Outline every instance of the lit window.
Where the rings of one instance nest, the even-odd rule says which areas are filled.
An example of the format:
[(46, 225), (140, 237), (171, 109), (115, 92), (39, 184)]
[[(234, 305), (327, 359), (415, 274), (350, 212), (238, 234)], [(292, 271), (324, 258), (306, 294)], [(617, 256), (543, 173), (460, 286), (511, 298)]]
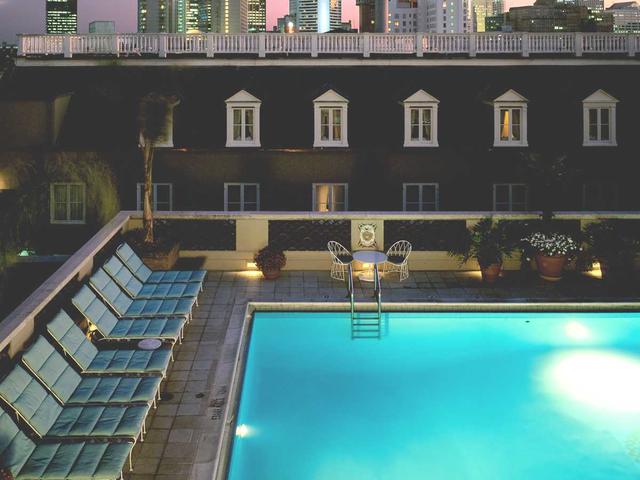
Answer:
[(347, 118), (348, 100), (338, 94), (334, 90), (329, 90), (322, 95), (314, 100), (314, 116), (315, 120), (314, 147), (348, 147), (347, 132)]
[(618, 100), (602, 90), (598, 90), (588, 97), (583, 100), (583, 123), (584, 127), (583, 138), (583, 146), (616, 146), (616, 106)]
[[(171, 183), (152, 183), (152, 209), (155, 211), (169, 211), (173, 210), (173, 193), (172, 189), (173, 187)], [(137, 183), (137, 192), (136, 196), (137, 198), (136, 207), (138, 211), (143, 210), (144, 183)]]
[(439, 187), (437, 183), (426, 183), (422, 184), (414, 183), (405, 183), (403, 186), (403, 211), (435, 211), (439, 209)]
[(224, 207), (225, 211), (260, 211), (260, 185), (255, 183), (225, 183), (224, 188)]
[(494, 146), (527, 146), (527, 99), (511, 89), (504, 94), (494, 100)]
[(524, 184), (508, 183), (510, 184), (493, 184), (493, 211), (526, 211), (528, 208), (528, 187)]
[(227, 147), (260, 147), (260, 111), (261, 101), (246, 91), (242, 90), (226, 100), (227, 110)]
[(334, 183), (330, 184), (313, 184), (312, 188), (313, 204), (313, 210), (320, 212), (345, 211), (348, 209), (348, 185), (345, 183)]
[(85, 224), (85, 219), (86, 208), (85, 199), (85, 184), (81, 183), (54, 183), (50, 185), (50, 222), (57, 224)]
[(420, 90), (404, 100), (404, 128), (405, 132), (404, 147), (431, 147), (438, 146), (437, 132), (438, 100), (427, 93), (423, 90)]

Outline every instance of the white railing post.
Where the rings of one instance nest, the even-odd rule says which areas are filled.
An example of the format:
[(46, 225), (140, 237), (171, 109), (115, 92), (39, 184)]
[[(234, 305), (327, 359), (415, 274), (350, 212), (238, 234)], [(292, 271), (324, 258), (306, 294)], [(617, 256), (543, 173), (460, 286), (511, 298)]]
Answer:
[(64, 58), (72, 58), (71, 43), (71, 37), (68, 35), (64, 35), (63, 38), (63, 52)]
[(166, 34), (158, 34), (158, 56), (161, 58), (166, 58), (167, 56), (168, 39)]
[(469, 52), (468, 50), (469, 57), (476, 57), (477, 49), (477, 38), (476, 34), (471, 33), (473, 34), (468, 34), (469, 36)]
[(529, 33), (525, 32), (521, 34), (521, 38), (522, 46), (521, 44), (522, 52), (522, 57), (529, 57), (530, 53), (530, 38)]
[(370, 34), (368, 33), (363, 33), (362, 35), (363, 49), (363, 57), (367, 58), (370, 57), (370, 51), (371, 47), (370, 42)]
[(117, 34), (113, 34), (111, 37), (111, 46), (110, 44), (111, 53), (117, 57), (119, 57), (119, 52), (120, 36)]
[(418, 33), (417, 32), (415, 41), (416, 51), (416, 56), (419, 57), (423, 57), (423, 35), (422, 33)]
[(258, 43), (258, 53), (260, 58), (264, 58), (266, 55), (266, 35), (265, 33), (261, 33), (259, 34)]
[(18, 43), (17, 56), (20, 57), (24, 56), (24, 45), (25, 39), (23, 35), (19, 34), (18, 35)]
[(215, 53), (214, 50), (214, 38), (213, 34), (208, 33), (206, 37), (206, 57), (209, 58), (213, 58)]
[(635, 57), (636, 53), (636, 39), (634, 35), (627, 35), (626, 34), (625, 39), (627, 43), (627, 48), (628, 56), (631, 57)]
[(576, 32), (574, 36), (574, 44), (575, 56), (577, 57), (581, 57), (583, 53), (583, 34), (580, 32)]
[(311, 56), (313, 57), (317, 57), (318, 55), (318, 46), (319, 38), (317, 33), (312, 35), (311, 40)]

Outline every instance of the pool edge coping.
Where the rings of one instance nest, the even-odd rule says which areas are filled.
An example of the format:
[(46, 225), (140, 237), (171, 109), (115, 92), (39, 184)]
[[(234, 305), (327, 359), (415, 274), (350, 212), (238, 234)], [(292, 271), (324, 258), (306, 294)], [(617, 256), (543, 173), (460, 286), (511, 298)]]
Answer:
[[(245, 308), (227, 397), (224, 408), (223, 423), (214, 456), (212, 480), (227, 480), (233, 436), (231, 434), (235, 425), (236, 415), (246, 361), (246, 356), (250, 330), (255, 312), (291, 312), (295, 311), (314, 312), (350, 312), (350, 303), (346, 302), (247, 302)], [(553, 312), (569, 311), (592, 312), (621, 311), (640, 311), (640, 302), (595, 302), (591, 303), (575, 302), (455, 302), (391, 302), (382, 305), (383, 312), (422, 312), (489, 311), (507, 312), (511, 311), (530, 312), (540, 311)], [(357, 303), (362, 310), (376, 310), (377, 304), (373, 302)], [(218, 372), (213, 384), (219, 384)]]

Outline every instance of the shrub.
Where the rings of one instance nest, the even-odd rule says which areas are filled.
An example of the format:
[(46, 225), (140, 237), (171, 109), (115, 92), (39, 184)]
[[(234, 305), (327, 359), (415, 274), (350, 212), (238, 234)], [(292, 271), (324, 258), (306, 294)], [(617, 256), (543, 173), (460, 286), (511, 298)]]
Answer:
[(262, 271), (276, 270), (280, 270), (286, 265), (286, 257), (282, 250), (269, 246), (267, 246), (260, 250), (254, 257), (254, 261), (258, 269)]

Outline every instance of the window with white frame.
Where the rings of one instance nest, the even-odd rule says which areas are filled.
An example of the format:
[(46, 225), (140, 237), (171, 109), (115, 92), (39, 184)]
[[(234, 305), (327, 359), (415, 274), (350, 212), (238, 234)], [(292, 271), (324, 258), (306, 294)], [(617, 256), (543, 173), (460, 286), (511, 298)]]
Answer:
[(225, 183), (224, 188), (224, 207), (225, 211), (260, 211), (260, 185), (256, 183)]
[[(152, 209), (155, 211), (169, 211), (173, 210), (173, 185), (170, 183), (152, 183), (152, 196), (151, 200), (152, 204)], [(136, 202), (136, 207), (139, 211), (143, 210), (144, 184), (142, 183), (137, 183)]]
[(50, 222), (54, 224), (84, 224), (86, 220), (86, 188), (84, 183), (52, 183), (50, 186)]
[(494, 146), (498, 147), (501, 146), (527, 146), (527, 106), (528, 100), (513, 90), (509, 90), (499, 97), (494, 100)]
[(439, 187), (437, 183), (405, 183), (403, 186), (403, 211), (435, 211), (439, 209)]
[(347, 211), (348, 207), (348, 184), (344, 183), (316, 183), (311, 187), (313, 188), (312, 193), (313, 210), (319, 212)]
[(524, 211), (528, 210), (528, 188), (526, 184), (512, 183), (505, 183), (501, 184), (493, 184), (493, 211)]
[(227, 147), (260, 147), (260, 111), (261, 101), (243, 89), (231, 97), (226, 100), (227, 114)]
[(583, 210), (592, 211), (599, 211), (616, 210), (618, 207), (618, 203), (619, 193), (617, 185), (610, 182), (588, 182), (583, 184), (582, 195), (582, 206)]
[(438, 100), (423, 90), (420, 90), (403, 101), (404, 109), (404, 147), (433, 147), (438, 146), (437, 129), (439, 99)]
[(616, 109), (617, 99), (602, 90), (598, 90), (588, 97), (583, 100), (583, 146), (613, 146), (617, 145), (616, 136)]
[(314, 147), (348, 147), (347, 126), (348, 100), (335, 92), (334, 90), (329, 90), (322, 95), (314, 100)]

